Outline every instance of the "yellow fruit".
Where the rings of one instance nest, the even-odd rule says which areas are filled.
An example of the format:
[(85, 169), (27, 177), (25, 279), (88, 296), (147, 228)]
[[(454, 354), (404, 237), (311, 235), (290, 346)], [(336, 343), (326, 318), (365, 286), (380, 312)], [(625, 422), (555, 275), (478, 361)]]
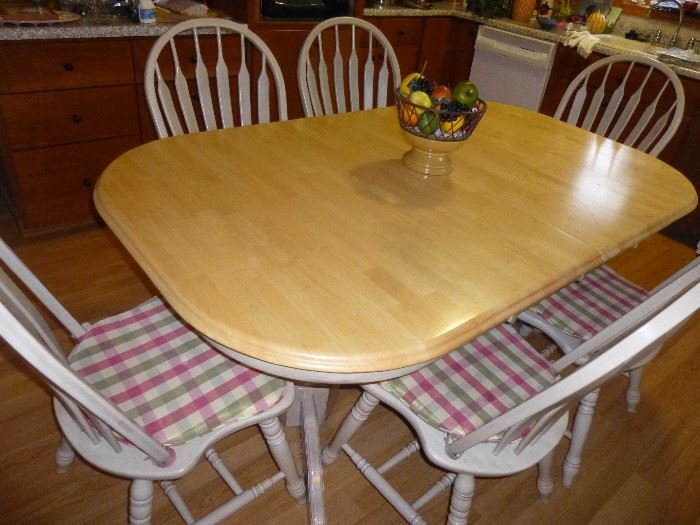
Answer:
[(415, 111), (420, 117), (426, 109), (430, 109), (432, 106), (432, 100), (430, 96), (426, 93), (421, 91), (414, 91), (409, 95), (408, 99), (415, 107)]
[(463, 116), (459, 116), (456, 120), (450, 121), (442, 121), (440, 125), (440, 129), (444, 132), (442, 133), (453, 134), (460, 130), (463, 126), (465, 120)]
[(591, 34), (600, 34), (604, 33), (606, 26), (606, 17), (600, 12), (594, 12), (588, 16), (586, 23), (587, 28)]
[(415, 78), (423, 78), (422, 74), (415, 72), (404, 77), (400, 85), (399, 92), (404, 97), (408, 97), (410, 93), (409, 83)]

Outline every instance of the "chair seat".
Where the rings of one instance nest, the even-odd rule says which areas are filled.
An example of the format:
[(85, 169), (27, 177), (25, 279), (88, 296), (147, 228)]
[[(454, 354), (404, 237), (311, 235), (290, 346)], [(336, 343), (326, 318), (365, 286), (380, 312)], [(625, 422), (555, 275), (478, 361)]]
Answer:
[(601, 266), (577, 281), (554, 293), (530, 308), (527, 312), (539, 316), (557, 330), (583, 341), (587, 340), (631, 310), (650, 296), (647, 291), (623, 278), (607, 266)]
[(271, 408), (282, 398), (286, 382), (251, 370), (223, 356), (183, 323), (159, 298), (154, 297), (133, 309), (100, 321), (90, 327), (68, 358), (71, 368), (116, 405), (155, 439), (165, 445), (182, 444), (229, 422), (243, 420)]
[(548, 362), (537, 353), (511, 325), (503, 324), (481, 335), (435, 362), (408, 375), (381, 383), (382, 387), (400, 400), (420, 418), (430, 425), (456, 438), (466, 435), (544, 389), (556, 381), (555, 373)]

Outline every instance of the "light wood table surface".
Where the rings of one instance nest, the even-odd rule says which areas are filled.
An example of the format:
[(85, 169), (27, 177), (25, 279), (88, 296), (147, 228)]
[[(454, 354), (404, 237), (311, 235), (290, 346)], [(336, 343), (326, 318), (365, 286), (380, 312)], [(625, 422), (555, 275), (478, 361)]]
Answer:
[[(334, 383), (363, 383), (400, 375), (444, 354), (694, 209), (698, 198), (691, 184), (678, 172), (657, 159), (537, 113), (493, 103), (472, 137), (452, 155), (453, 171), (449, 176), (426, 177), (406, 169), (400, 158), (409, 147), (401, 135), (393, 108), (181, 136), (149, 143), (124, 154), (107, 168), (96, 186), (95, 201), (100, 214), (178, 313), (226, 354), (262, 370), (295, 380)], [(303, 423), (310, 524), (325, 524), (318, 420), (325, 416), (327, 389), (298, 387), (298, 403), (286, 422)]]
[(476, 131), (452, 157), (454, 171), (448, 176), (424, 177), (405, 168), (400, 159), (409, 146), (401, 137), (394, 108), (187, 135), (156, 141), (127, 152), (109, 166), (98, 181), (94, 197), (98, 211), (169, 302), (184, 319), (214, 341), (260, 361), (306, 372), (351, 374), (400, 369), (433, 360), (569, 282), (692, 210), (698, 200), (692, 185), (677, 170), (646, 154), (536, 113), (492, 102)]

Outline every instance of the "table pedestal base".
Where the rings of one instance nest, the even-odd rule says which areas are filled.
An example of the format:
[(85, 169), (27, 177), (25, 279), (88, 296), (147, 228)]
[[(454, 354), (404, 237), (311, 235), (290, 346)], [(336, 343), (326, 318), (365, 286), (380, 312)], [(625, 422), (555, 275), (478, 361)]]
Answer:
[[(321, 459), (321, 452), (319, 432), (319, 415), (322, 411), (325, 418), (326, 404), (328, 389), (318, 388), (297, 387), (297, 394), (301, 399), (301, 414), (303, 422), (303, 437), (307, 471), (307, 485), (309, 521), (310, 525), (324, 525), (326, 521), (323, 494), (323, 469)], [(325, 390), (325, 397), (317, 392)]]
[(284, 416), (284, 425), (292, 427), (299, 427), (303, 425), (303, 420), (302, 399), (305, 392), (310, 394), (314, 401), (315, 412), (319, 425), (325, 422), (328, 411), (329, 387), (303, 386), (295, 385), (295, 398), (293, 402), (287, 410)]

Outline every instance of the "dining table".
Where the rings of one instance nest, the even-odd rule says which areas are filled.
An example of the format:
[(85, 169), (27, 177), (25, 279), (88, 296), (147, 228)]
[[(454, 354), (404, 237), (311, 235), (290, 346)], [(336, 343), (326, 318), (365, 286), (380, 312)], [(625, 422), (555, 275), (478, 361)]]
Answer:
[(406, 374), (442, 356), (626, 250), (693, 210), (698, 200), (692, 184), (678, 171), (655, 157), (536, 112), (492, 102), (470, 138), (449, 154), (453, 171), (447, 175), (431, 175), (410, 169), (401, 159), (410, 146), (404, 139), (393, 107), (180, 135), (151, 142), (126, 152), (109, 165), (98, 180), (93, 197), (99, 214), (176, 312), (220, 350), (245, 365), (297, 382), (304, 433), (311, 523), (325, 523), (318, 431), (328, 385), (376, 382)]

